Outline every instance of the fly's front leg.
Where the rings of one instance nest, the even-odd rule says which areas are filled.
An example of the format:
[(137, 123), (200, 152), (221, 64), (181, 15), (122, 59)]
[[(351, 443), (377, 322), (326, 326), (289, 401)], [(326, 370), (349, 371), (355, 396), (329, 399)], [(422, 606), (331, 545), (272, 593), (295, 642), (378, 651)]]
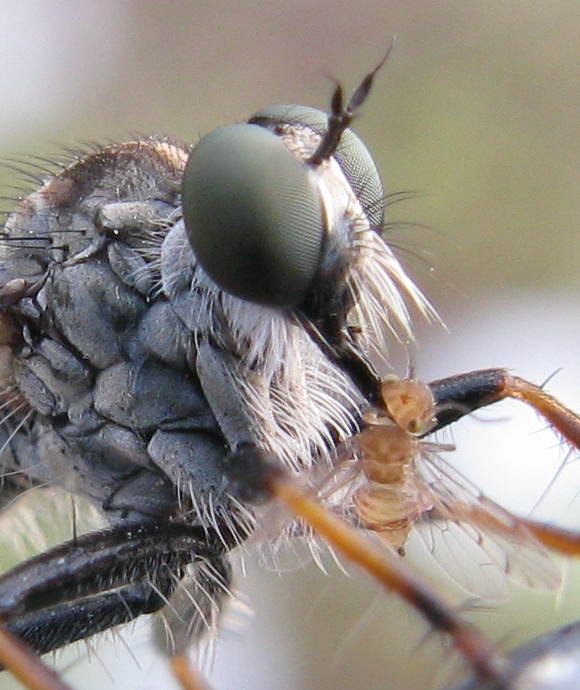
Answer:
[[(519, 377), (511, 375), (504, 368), (475, 371), (438, 380), (430, 384), (436, 403), (436, 426), (429, 434), (454, 422), (476, 410), (506, 399), (511, 398), (522, 401), (529, 405), (548, 422), (553, 429), (573, 448), (580, 449), (580, 415), (569, 409), (537, 385)], [(575, 531), (535, 522), (518, 517), (518, 523), (529, 531), (541, 542), (550, 549), (568, 555), (580, 556), (580, 533)], [(465, 517), (471, 519), (475, 519), (493, 528), (493, 516), (477, 511), (477, 507), (470, 507)]]
[[(288, 506), (339, 552), (369, 572), (389, 590), (393, 590), (417, 609), (435, 628), (449, 635), (456, 647), (471, 665), (478, 680), (473, 687), (508, 689), (519, 687), (520, 674), (528, 672), (528, 658), (519, 656), (507, 657), (501, 656), (480, 631), (466, 623), (443, 601), (413, 575), (404, 563), (377, 549), (303, 490), (295, 479), (277, 466), (273, 466), (265, 478), (272, 494)], [(524, 401), (540, 413), (575, 449), (580, 447), (580, 417), (544, 391), (541, 387), (514, 376), (501, 369), (473, 372), (434, 382), (430, 386), (435, 402), (434, 429), (439, 429), (478, 409), (510, 397)], [(580, 534), (514, 517), (513, 537), (526, 539), (526, 531), (550, 548), (567, 554), (580, 555)], [(460, 519), (477, 523), (494, 531), (505, 531), (505, 527), (492, 511), (487, 511), (466, 503), (463, 515), (455, 514)], [(532, 659), (534, 663), (540, 659), (539, 650)], [(547, 684), (551, 689), (557, 685)]]
[(549, 422), (552, 427), (573, 447), (580, 448), (580, 416), (566, 407), (552, 396), (545, 392), (542, 387), (511, 374), (504, 369), (479, 370), (434, 381), (430, 384), (437, 406), (437, 424), (433, 431), (444, 427), (479, 409), (508, 398), (520, 400), (527, 403)]
[(442, 632), (450, 637), (453, 644), (481, 680), (490, 682), (499, 690), (508, 690), (508, 686), (504, 684), (504, 658), (497, 653), (493, 644), (481, 631), (467, 622), (431, 588), (419, 580), (405, 563), (386, 550), (379, 547), (308, 495), (300, 485), (286, 472), (273, 468), (266, 479), (273, 496), (281, 501), (308, 524), (339, 553), (362, 568), (389, 591), (393, 591), (417, 610), (435, 630)]
[(197, 370), (209, 403), (231, 448), (225, 473), (227, 478), (229, 492), (240, 501), (254, 503), (277, 499), (321, 536), (340, 554), (358, 565), (383, 585), (387, 590), (395, 592), (419, 611), (434, 628), (450, 636), (455, 646), (482, 679), (491, 680), (501, 686), (503, 660), (495, 651), (491, 642), (476, 628), (465, 621), (429, 587), (416, 578), (411, 569), (396, 556), (372, 542), (310, 495), (296, 476), (282, 466), (278, 459), (260, 449), (252, 439), (252, 429), (241, 395), (225, 354), (207, 343), (198, 350)]

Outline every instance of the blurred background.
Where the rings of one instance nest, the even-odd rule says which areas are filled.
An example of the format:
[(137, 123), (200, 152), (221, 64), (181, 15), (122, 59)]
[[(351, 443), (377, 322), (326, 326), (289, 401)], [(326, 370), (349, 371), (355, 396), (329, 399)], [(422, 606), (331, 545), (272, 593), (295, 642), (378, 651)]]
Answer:
[[(580, 318), (575, 307), (580, 290), (580, 4), (563, 0), (397, 1), (296, 0), (185, 2), (86, 0), (82, 3), (0, 0), (0, 157), (48, 153), (84, 142), (122, 140), (139, 134), (162, 133), (190, 143), (216, 126), (242, 120), (262, 106), (294, 102), (326, 108), (334, 77), (350, 89), (378, 62), (396, 33), (396, 45), (356, 126), (376, 158), (389, 192), (412, 192), (410, 200), (391, 206), (392, 240), (410, 271), (439, 310), (449, 330), (417, 323), (416, 374), (426, 380), (478, 368), (503, 365), (539, 383), (555, 373), (548, 388), (574, 408), (580, 409)], [(211, 682), (214, 689), (428, 688), (456, 671), (439, 639), (429, 635), (419, 617), (357, 573), (347, 578), (329, 561), (327, 576), (311, 565), (278, 575), (250, 561), (236, 584), (256, 616), (238, 631), (225, 631), (216, 646)], [(544, 491), (567, 454), (533, 414), (507, 403), (461, 423), (441, 439), (458, 445), (448, 459), (496, 501), (523, 513), (580, 526), (577, 459), (566, 463), (545, 497)], [(148, 630), (139, 624), (133, 632), (124, 630), (111, 645), (96, 643), (58, 660), (76, 688), (173, 688), (163, 661), (147, 646)], [(569, 565), (567, 585), (558, 596), (515, 590), (510, 599), (471, 616), (507, 647), (580, 616), (577, 578)], [(432, 578), (438, 575), (428, 556), (412, 546), (409, 557)], [(467, 596), (443, 578), (440, 585), (459, 601)], [(12, 687), (7, 674), (0, 675), (0, 689)], [(15, 181), (7, 172), (2, 186)]]

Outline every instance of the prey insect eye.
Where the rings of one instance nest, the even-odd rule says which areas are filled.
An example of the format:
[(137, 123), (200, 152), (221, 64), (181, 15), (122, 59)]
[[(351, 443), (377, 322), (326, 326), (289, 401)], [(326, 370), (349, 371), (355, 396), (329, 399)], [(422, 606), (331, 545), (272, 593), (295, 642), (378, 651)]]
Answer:
[(310, 285), (318, 268), (323, 232), (323, 214), (320, 201), (307, 167), (285, 147), (279, 137), (261, 127), (249, 123), (223, 127), (210, 133), (193, 149), (185, 171), (182, 192), (183, 214), (190, 242), (203, 269), (226, 291), (243, 299), (270, 306), (283, 307), (298, 304)]

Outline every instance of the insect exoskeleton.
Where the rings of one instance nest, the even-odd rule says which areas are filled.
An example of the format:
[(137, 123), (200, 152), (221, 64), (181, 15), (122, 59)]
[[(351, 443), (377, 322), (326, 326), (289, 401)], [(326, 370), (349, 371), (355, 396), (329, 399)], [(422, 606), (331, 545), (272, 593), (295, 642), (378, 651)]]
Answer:
[(430, 431), (436, 424), (436, 410), (432, 392), (426, 384), (413, 379), (402, 379), (395, 376), (389, 376), (382, 380), (381, 393), (384, 409), (374, 407), (365, 413), (363, 419), (367, 426), (358, 437), (361, 458), (360, 465), (366, 480), (352, 497), (359, 517), (365, 526), (379, 534), (384, 541), (399, 551), (403, 550), (414, 522), (421, 513), (431, 507), (421, 495), (416, 485), (414, 464), (419, 454), (420, 437)]

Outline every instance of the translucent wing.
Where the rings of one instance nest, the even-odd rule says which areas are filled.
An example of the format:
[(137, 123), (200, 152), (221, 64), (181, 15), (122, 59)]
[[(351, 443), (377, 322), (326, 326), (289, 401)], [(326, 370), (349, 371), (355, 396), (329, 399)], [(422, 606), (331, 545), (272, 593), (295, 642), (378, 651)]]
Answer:
[(548, 553), (516, 516), (505, 510), (484, 495), (436, 452), (437, 444), (421, 443), (421, 454), (416, 463), (415, 476), (419, 491), (434, 505), (431, 510), (422, 514), (415, 526), (428, 550), (439, 565), (463, 588), (485, 598), (496, 599), (503, 598), (509, 594), (508, 579), (526, 587), (548, 590), (557, 589), (561, 583), (561, 571)]

